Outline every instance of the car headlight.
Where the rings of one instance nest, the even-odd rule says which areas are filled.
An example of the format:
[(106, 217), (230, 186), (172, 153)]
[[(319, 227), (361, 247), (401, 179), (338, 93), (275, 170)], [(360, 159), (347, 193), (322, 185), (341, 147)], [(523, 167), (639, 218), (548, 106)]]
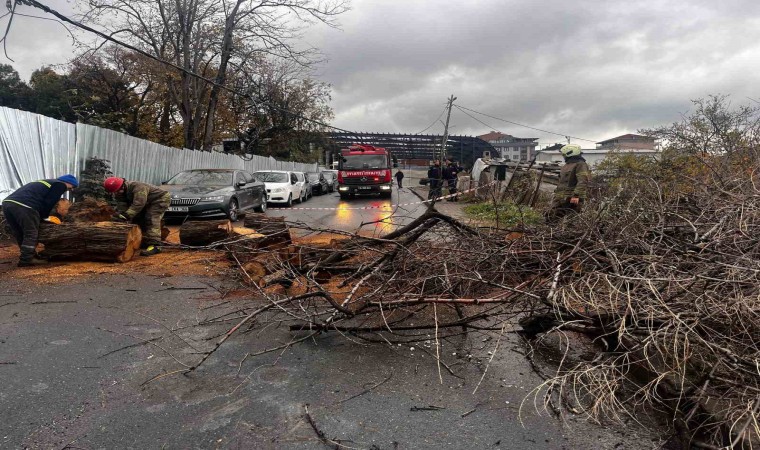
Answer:
[(210, 202), (223, 202), (225, 197), (223, 196), (207, 196), (201, 198), (201, 201)]
[(281, 193), (286, 191), (286, 189), (281, 187), (277, 188), (275, 188), (271, 189), (271, 192), (274, 193)]

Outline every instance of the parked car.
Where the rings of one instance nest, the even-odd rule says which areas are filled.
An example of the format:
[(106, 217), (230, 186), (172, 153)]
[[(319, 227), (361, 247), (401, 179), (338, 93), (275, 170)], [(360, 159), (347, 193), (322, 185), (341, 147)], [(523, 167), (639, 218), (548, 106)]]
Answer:
[(288, 206), (292, 206), (294, 200), (300, 202), (304, 201), (307, 195), (307, 191), (302, 173), (299, 181), (298, 172), (275, 170), (270, 170), (266, 171), (258, 171), (254, 173), (254, 177), (264, 183), (269, 203), (284, 203)]
[(319, 172), (310, 172), (305, 174), (306, 176), (310, 184), (311, 184), (312, 192), (317, 195), (323, 195), (329, 191), (329, 187), (324, 175)]
[(298, 179), (299, 183), (303, 183), (305, 192), (303, 197), (300, 202), (303, 202), (313, 197), (313, 190), (311, 185), (308, 181), (305, 172), (294, 172)]
[(265, 212), (267, 204), (267, 195), (264, 184), (256, 179), (249, 173), (241, 170), (227, 169), (200, 169), (183, 171), (177, 174), (169, 180), (163, 183), (163, 188), (171, 193), (171, 200), (170, 205), (164, 216), (168, 219), (207, 218), (222, 218), (226, 217), (233, 221), (238, 220), (241, 211), (253, 209), (259, 212)]
[(328, 192), (335, 192), (337, 184), (337, 171), (326, 170), (321, 172), (322, 176), (324, 177), (326, 182), (328, 186)]

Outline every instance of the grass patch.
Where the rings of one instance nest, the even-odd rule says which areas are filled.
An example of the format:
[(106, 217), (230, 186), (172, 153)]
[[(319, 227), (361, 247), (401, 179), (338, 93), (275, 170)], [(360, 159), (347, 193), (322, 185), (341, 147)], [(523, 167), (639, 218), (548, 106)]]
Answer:
[(499, 227), (510, 228), (520, 224), (530, 225), (543, 222), (543, 217), (540, 213), (529, 207), (516, 205), (510, 202), (506, 202), (496, 203), (492, 202), (484, 202), (465, 206), (464, 211), (468, 216), (476, 220), (498, 223)]

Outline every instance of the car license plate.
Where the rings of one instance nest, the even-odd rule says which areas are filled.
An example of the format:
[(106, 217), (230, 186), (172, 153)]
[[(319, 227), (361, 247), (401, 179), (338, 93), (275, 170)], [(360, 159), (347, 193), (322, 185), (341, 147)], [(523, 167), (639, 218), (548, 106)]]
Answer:
[(170, 206), (168, 209), (169, 212), (187, 212), (189, 211), (189, 207), (185, 206)]
[(369, 190), (373, 188), (370, 186), (359, 186), (359, 189), (362, 190)]

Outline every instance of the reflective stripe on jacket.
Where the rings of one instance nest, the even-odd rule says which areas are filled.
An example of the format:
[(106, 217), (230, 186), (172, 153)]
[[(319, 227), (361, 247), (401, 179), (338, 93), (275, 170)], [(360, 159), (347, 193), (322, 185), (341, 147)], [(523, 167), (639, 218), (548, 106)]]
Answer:
[(15, 204), (36, 210), (42, 217), (47, 217), (67, 190), (66, 184), (60, 181), (53, 179), (44, 179), (35, 181), (27, 184), (10, 194), (4, 201), (11, 202)]

